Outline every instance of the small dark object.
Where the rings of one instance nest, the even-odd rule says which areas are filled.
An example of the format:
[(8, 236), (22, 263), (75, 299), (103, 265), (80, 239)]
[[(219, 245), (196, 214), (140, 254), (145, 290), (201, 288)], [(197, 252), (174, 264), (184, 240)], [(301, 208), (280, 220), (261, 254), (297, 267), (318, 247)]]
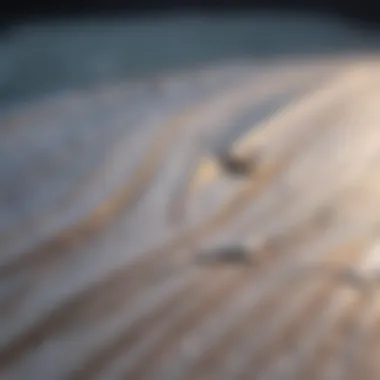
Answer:
[(230, 246), (199, 253), (196, 258), (198, 264), (223, 264), (244, 265), (252, 263), (252, 259), (250, 254), (250, 250), (246, 247), (241, 245), (233, 245), (235, 246)]
[(352, 269), (347, 269), (343, 271), (342, 271), (339, 276), (340, 280), (352, 286), (357, 288), (361, 288), (367, 284), (368, 280), (359, 273), (356, 271)]
[(231, 174), (237, 175), (244, 176), (251, 174), (255, 170), (257, 161), (255, 158), (245, 158), (234, 156), (228, 151), (222, 153), (219, 157), (221, 165), (225, 171)]

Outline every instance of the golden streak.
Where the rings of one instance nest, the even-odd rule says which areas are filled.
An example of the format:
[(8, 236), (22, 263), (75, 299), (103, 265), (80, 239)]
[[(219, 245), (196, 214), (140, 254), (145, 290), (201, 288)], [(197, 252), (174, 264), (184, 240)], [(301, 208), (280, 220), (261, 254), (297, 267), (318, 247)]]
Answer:
[(193, 177), (190, 184), (190, 192), (193, 194), (200, 190), (201, 188), (214, 181), (221, 175), (222, 169), (217, 161), (211, 157), (206, 156), (201, 159), (196, 169)]

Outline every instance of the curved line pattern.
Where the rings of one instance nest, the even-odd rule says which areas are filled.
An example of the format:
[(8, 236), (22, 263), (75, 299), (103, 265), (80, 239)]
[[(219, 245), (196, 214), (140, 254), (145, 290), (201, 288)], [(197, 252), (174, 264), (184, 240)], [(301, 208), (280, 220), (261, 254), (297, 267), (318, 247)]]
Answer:
[[(380, 346), (377, 257), (377, 240), (380, 203), (380, 141), (377, 105), (380, 100), (380, 67), (375, 59), (349, 58), (318, 62), (288, 62), (266, 71), (257, 64), (249, 64), (243, 69), (237, 65), (235, 79), (215, 89), (205, 89), (199, 79), (205, 72), (185, 75), (173, 99), (163, 91), (161, 102), (184, 97), (179, 108), (169, 113), (164, 123), (138, 128), (135, 137), (144, 139), (144, 151), (134, 149), (133, 167), (112, 191), (102, 191), (109, 162), (105, 160), (78, 179), (74, 203), (84, 199), (93, 186), (99, 186), (104, 195), (95, 206), (57, 234), (50, 233), (41, 244), (12, 256), (5, 254), (0, 259), (0, 377), (12, 380), (35, 379), (80, 380), (101, 379), (172, 380), (224, 379), (287, 380), (311, 378), (316, 380), (379, 379), (380, 369), (376, 359)], [(280, 93), (290, 93), (290, 99), (273, 115), (251, 114), (249, 133), (229, 141), (228, 151), (231, 159), (249, 161), (259, 149), (260, 155), (253, 171), (234, 176), (211, 147), (197, 149), (200, 140), (210, 142), (232, 127), (241, 114), (274, 99)], [(187, 186), (194, 175), (192, 162), (201, 162), (203, 154), (211, 158), (224, 169), (198, 187)], [(118, 150), (130, 135), (121, 128), (112, 149)], [(129, 159), (127, 153), (117, 155), (120, 168)], [(207, 253), (212, 260), (197, 260), (199, 252)], [(13, 132), (21, 134), (27, 129), (19, 127)], [(185, 88), (193, 95), (188, 97), (181, 93)], [(41, 210), (41, 230), (46, 219)], [(204, 202), (214, 195), (218, 202)], [(50, 107), (44, 102), (36, 108)], [(179, 219), (171, 218), (178, 210)]]

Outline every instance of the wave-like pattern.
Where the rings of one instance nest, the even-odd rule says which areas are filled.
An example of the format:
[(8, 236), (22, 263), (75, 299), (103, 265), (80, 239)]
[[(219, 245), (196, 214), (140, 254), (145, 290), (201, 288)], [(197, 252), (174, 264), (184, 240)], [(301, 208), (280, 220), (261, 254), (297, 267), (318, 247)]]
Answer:
[(149, 380), (252, 379), (264, 380), (291, 379), (378, 379), (380, 375), (380, 344), (378, 286), (378, 221), (380, 213), (380, 136), (379, 132), (380, 72), (377, 57), (331, 58), (309, 60), (287, 60), (275, 63), (238, 63), (84, 92), (69, 93), (30, 105), (21, 105), (1, 115), (0, 169), (3, 192), (0, 221), (0, 369), (1, 377), (8, 380), (37, 379), (145, 379)]

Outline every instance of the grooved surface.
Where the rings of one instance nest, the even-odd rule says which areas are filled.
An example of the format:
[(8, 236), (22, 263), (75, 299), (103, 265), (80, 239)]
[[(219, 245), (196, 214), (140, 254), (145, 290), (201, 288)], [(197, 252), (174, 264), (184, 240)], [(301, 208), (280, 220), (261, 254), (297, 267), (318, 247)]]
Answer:
[(9, 380), (37, 379), (68, 380), (105, 379), (187, 380), (218, 379), (299, 380), (376, 379), (380, 377), (378, 358), (380, 344), (378, 287), (380, 192), (380, 136), (379, 132), (380, 66), (377, 57), (284, 60), (268, 64), (250, 62), (205, 68), (161, 77), (153, 81), (127, 83), (61, 95), (51, 99), (13, 108), (0, 114), (0, 175), (1, 179), (0, 216), (0, 377)]

